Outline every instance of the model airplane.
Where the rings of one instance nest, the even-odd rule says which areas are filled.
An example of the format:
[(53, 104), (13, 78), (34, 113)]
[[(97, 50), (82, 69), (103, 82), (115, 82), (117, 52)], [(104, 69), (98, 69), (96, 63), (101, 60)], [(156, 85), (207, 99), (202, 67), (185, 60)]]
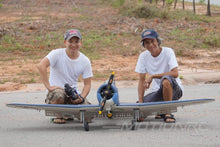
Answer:
[(63, 117), (68, 117), (73, 116), (80, 119), (83, 124), (85, 131), (89, 131), (89, 123), (87, 120), (98, 117), (100, 118), (105, 117), (112, 118), (116, 118), (133, 117), (131, 122), (132, 126), (131, 129), (134, 130), (137, 124), (138, 119), (141, 117), (146, 117), (150, 115), (167, 114), (177, 112), (177, 107), (181, 107), (191, 105), (206, 103), (214, 101), (214, 99), (198, 99), (190, 100), (168, 101), (157, 102), (143, 103), (119, 103), (119, 98), (118, 91), (116, 87), (113, 83), (114, 79), (114, 71), (110, 77), (108, 83), (101, 85), (97, 92), (97, 97), (99, 104), (83, 105), (71, 105), (49, 104), (33, 104), (15, 103), (7, 104), (8, 107), (21, 108), (28, 109), (45, 110), (45, 116), (56, 116), (58, 113), (63, 115)]

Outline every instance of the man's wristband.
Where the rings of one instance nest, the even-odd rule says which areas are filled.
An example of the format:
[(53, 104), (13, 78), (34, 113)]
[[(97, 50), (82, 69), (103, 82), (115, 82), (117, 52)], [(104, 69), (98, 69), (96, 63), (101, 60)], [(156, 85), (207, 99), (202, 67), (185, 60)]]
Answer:
[(79, 93), (80, 98), (82, 98), (83, 102), (82, 100), (81, 105), (85, 100)]

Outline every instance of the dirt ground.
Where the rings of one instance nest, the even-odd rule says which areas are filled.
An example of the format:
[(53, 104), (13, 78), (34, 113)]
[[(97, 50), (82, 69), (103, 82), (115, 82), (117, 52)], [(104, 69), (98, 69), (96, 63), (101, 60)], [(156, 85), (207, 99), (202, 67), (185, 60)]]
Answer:
[[(181, 78), (183, 85), (194, 85), (204, 83), (202, 84), (220, 83), (220, 57), (213, 58), (209, 58), (207, 54), (206, 56), (202, 57), (199, 59), (182, 58), (177, 58), (179, 63), (179, 74)], [(116, 76), (115, 78), (117, 87), (133, 87), (137, 86), (138, 82), (138, 74), (134, 71), (138, 56), (125, 57), (121, 56), (118, 56), (111, 60), (108, 59), (112, 56), (106, 57), (108, 58), (93, 61), (92, 65), (93, 71), (97, 71), (101, 73), (107, 71), (112, 70), (116, 71)], [(7, 82), (3, 84), (0, 84), (0, 91), (40, 91), (46, 89), (40, 80), (34, 83), (28, 83), (24, 84), (13, 82)], [(9, 66), (5, 67), (4, 72), (11, 73), (15, 76), (23, 68), (16, 68), (16, 66)], [(92, 88), (97, 89), (104, 81), (108, 79), (108, 75), (102, 78), (104, 80), (92, 80)], [(33, 71), (37, 71), (36, 66), (37, 65), (31, 62), (27, 62), (23, 66), (26, 70)], [(79, 81), (79, 88), (82, 88), (83, 83)], [(103, 63), (107, 64), (109, 66), (103, 66)], [(0, 74), (3, 72), (1, 69)], [(109, 74), (110, 76), (110, 71)]]
[[(26, 53), (18, 50), (13, 52), (4, 53), (0, 53), (0, 66), (1, 64), (0, 73), (0, 91), (36, 91), (45, 89), (41, 82), (36, 66), (40, 61), (46, 54), (42, 51), (43, 46), (39, 46), (37, 51), (32, 52), (31, 55), (41, 56), (41, 58), (32, 59), (33, 58), (27, 58)], [(203, 83), (220, 83), (220, 52), (219, 48), (214, 48), (209, 50), (199, 49), (185, 51), (182, 56), (177, 58), (179, 65), (179, 74), (184, 85), (193, 85)], [(66, 16), (67, 12), (63, 10), (57, 14), (56, 9), (47, 9), (47, 5), (55, 4), (49, 0), (43, 1), (39, 0), (35, 1), (35, 5), (40, 5), (43, 7), (36, 7), (31, 6), (27, 3), (24, 4), (29, 6), (24, 9), (23, 3), (20, 4), (20, 1), (15, 0), (10, 2), (2, 1), (5, 3), (4, 7), (8, 7), (7, 12), (2, 10), (0, 13), (0, 39), (4, 32), (4, 28), (9, 29), (8, 25), (10, 25), (14, 28), (10, 30), (15, 32), (16, 24), (20, 27), (25, 29), (25, 31), (20, 33), (28, 36), (35, 31), (40, 31), (36, 28), (46, 24), (43, 22), (42, 15), (48, 15), (48, 17), (54, 17), (58, 20)], [(139, 54), (131, 54), (121, 55), (113, 54), (110, 52), (104, 51), (105, 57), (97, 60), (92, 60), (92, 66), (94, 75), (92, 88), (96, 88), (107, 79), (112, 71), (116, 72), (117, 87), (137, 86), (138, 78), (138, 74), (134, 71)], [(81, 20), (75, 20), (79, 24), (82, 29), (88, 30), (95, 27), (99, 29), (108, 29), (114, 32), (121, 31), (127, 32), (132, 31), (133, 28), (128, 23), (133, 21), (133, 18), (118, 16), (118, 12), (111, 8), (107, 7), (95, 7), (93, 2), (89, 1), (76, 1), (70, 4), (76, 8), (80, 6), (81, 8), (79, 12), (72, 14), (68, 13), (68, 17), (79, 17), (80, 15)], [(34, 25), (27, 23), (15, 23), (25, 15), (29, 15), (32, 14), (31, 18)], [(198, 14), (204, 13), (205, 8), (198, 7)], [(14, 4), (19, 11), (15, 11), (10, 9)], [(135, 19), (137, 25), (142, 23), (144, 19), (137, 20)], [(220, 26), (219, 22), (215, 22), (215, 28), (219, 29)], [(65, 2), (56, 1), (58, 5), (64, 5)], [(150, 27), (155, 25), (154, 22), (148, 24)], [(131, 44), (124, 42), (123, 45), (128, 46)], [(83, 85), (80, 79), (79, 83), (79, 87)], [(169, 42), (172, 47), (176, 43)], [(69, 5), (65, 9), (70, 10)], [(88, 8), (88, 12), (84, 10)], [(98, 16), (102, 13), (102, 17)], [(55, 24), (60, 27), (57, 22)], [(81, 21), (85, 19), (87, 19), (86, 21)], [(37, 8), (40, 11), (36, 11)]]

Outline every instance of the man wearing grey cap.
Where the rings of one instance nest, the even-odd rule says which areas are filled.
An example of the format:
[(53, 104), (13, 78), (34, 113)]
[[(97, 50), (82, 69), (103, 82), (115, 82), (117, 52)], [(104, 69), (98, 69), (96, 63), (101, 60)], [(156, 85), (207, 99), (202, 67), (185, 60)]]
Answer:
[[(142, 40), (141, 41), (142, 46), (147, 49), (140, 54), (136, 67), (135, 71), (139, 74), (139, 80), (138, 91), (139, 103), (143, 103), (161, 101), (171, 101), (180, 99), (182, 97), (183, 89), (181, 82), (178, 76), (178, 64), (174, 52), (171, 48), (165, 47), (160, 47), (161, 41), (157, 32), (152, 29), (148, 29), (143, 32), (141, 36)], [(154, 118), (161, 119), (163, 118), (166, 123), (175, 123), (175, 117), (171, 114), (165, 114), (161, 115), (158, 115)], [(146, 95), (144, 95), (146, 89), (150, 88), (150, 92)], [(144, 117), (139, 120), (143, 121)], [(152, 86), (150, 86), (151, 84), (152, 82)]]
[[(48, 104), (89, 104), (86, 98), (90, 91), (91, 85), (91, 79), (93, 75), (92, 70), (91, 63), (89, 59), (82, 53), (79, 50), (82, 45), (82, 36), (79, 30), (75, 29), (72, 29), (67, 31), (64, 35), (64, 43), (67, 48), (61, 48), (53, 50), (45, 57), (43, 58), (37, 66), (43, 83), (48, 91), (46, 102)], [(82, 75), (84, 85), (81, 94), (77, 88), (78, 76)], [(58, 113), (57, 118), (51, 119), (55, 123), (65, 123), (65, 119)], [(66, 91), (66, 84), (68, 84), (70, 91), (76, 95), (76, 99), (70, 98)], [(50, 75), (48, 81), (47, 72), (47, 68), (50, 67)], [(74, 90), (70, 89), (74, 87)]]

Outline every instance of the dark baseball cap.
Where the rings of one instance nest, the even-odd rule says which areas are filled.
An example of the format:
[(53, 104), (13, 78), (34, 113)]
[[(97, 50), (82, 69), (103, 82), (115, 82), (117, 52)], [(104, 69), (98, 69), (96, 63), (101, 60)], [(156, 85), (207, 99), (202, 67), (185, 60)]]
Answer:
[(149, 29), (145, 30), (141, 35), (142, 39), (141, 41), (142, 41), (148, 38), (154, 39), (159, 37), (159, 36), (155, 30), (151, 29)]
[(81, 41), (82, 39), (82, 37), (80, 31), (76, 29), (70, 29), (72, 30), (68, 30), (64, 35), (64, 40), (68, 40), (72, 38), (73, 37), (78, 37)]

